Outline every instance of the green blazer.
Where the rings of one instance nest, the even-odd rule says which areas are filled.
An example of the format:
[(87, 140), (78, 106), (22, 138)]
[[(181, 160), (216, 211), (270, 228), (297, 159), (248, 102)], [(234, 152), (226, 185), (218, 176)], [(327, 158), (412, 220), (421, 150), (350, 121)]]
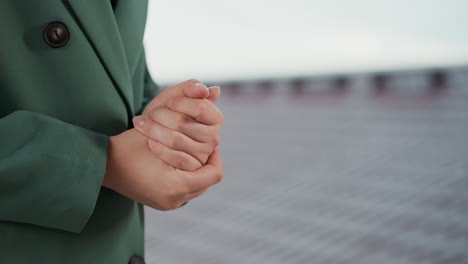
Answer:
[[(147, 9), (147, 0), (122, 0), (113, 8), (110, 0), (5, 0), (0, 2), (0, 237), (0, 262), (17, 264), (28, 263), (108, 263), (113, 264), (128, 263), (132, 256), (144, 256), (144, 218), (142, 205), (109, 189), (101, 187), (106, 165), (108, 138), (131, 128), (131, 118), (141, 112), (146, 103), (157, 94), (158, 88), (151, 79), (146, 67), (143, 38)], [(51, 27), (53, 21), (58, 21), (61, 27)]]

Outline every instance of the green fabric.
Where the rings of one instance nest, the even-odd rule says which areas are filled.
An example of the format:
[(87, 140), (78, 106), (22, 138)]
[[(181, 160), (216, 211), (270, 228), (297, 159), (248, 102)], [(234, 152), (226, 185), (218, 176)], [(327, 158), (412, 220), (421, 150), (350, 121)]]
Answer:
[[(109, 189), (100, 186), (105, 172), (109, 136), (118, 134), (131, 127), (131, 117), (142, 112), (143, 107), (157, 94), (158, 89), (148, 73), (142, 39), (146, 21), (147, 1), (118, 1), (114, 11), (109, 0), (40, 0), (6, 0), (0, 2), (0, 154), (0, 263), (27, 263), (127, 263), (132, 255), (144, 256), (144, 218), (142, 205)], [(51, 48), (43, 39), (43, 29), (51, 21), (60, 21), (66, 24), (70, 31), (71, 37), (69, 42), (61, 48)]]

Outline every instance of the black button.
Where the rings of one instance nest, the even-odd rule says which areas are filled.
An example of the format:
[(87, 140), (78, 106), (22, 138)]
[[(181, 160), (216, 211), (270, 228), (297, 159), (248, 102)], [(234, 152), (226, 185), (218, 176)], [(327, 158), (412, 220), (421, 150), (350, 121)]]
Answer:
[(130, 260), (129, 259), (129, 264), (145, 264), (145, 262), (143, 258), (138, 256), (132, 256)]
[(58, 21), (55, 21), (50, 23), (45, 27), (43, 35), (44, 39), (48, 45), (54, 48), (58, 48), (63, 46), (69, 41), (70, 37), (70, 32), (67, 26), (63, 23)]

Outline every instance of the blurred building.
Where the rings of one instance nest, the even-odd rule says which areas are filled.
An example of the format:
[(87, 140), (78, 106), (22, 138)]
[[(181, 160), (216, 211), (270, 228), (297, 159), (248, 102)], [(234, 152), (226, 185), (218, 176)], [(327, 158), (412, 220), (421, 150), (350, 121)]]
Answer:
[(394, 98), (399, 97), (401, 98), (409, 96), (426, 98), (434, 96), (440, 96), (447, 92), (449, 88), (461, 90), (455, 87), (463, 87), (466, 82), (466, 76), (468, 72), (468, 66), (466, 67), (440, 68), (413, 70), (395, 71), (354, 74), (342, 74), (296, 77), (279, 79), (237, 80), (220, 82), (225, 96), (230, 98), (238, 96), (249, 97), (265, 97), (274, 94), (313, 99), (317, 99), (325, 97), (332, 97), (360, 93), (368, 93), (377, 97), (382, 96), (386, 97), (390, 96)]

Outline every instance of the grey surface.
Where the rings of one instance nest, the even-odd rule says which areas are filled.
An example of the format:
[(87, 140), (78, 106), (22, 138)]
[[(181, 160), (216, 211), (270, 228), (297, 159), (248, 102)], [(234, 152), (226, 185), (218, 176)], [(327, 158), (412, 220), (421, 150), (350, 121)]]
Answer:
[(286, 80), (275, 80), (271, 94), (258, 94), (254, 85), (244, 82), (241, 94), (233, 95), (225, 88), (219, 107), (223, 112), (226, 120), (222, 135), (222, 151), (225, 169), (225, 179), (203, 196), (192, 201), (184, 208), (169, 212), (159, 212), (146, 207), (146, 258), (148, 263), (377, 263), (453, 263), (459, 264), (468, 263), (468, 69), (449, 70), (447, 88), (436, 95), (427, 95), (427, 83), (420, 73), (413, 73), (408, 76), (396, 73), (390, 92), (376, 97), (368, 75), (352, 75), (348, 90), (339, 94), (309, 87), (301, 95), (293, 96)]

